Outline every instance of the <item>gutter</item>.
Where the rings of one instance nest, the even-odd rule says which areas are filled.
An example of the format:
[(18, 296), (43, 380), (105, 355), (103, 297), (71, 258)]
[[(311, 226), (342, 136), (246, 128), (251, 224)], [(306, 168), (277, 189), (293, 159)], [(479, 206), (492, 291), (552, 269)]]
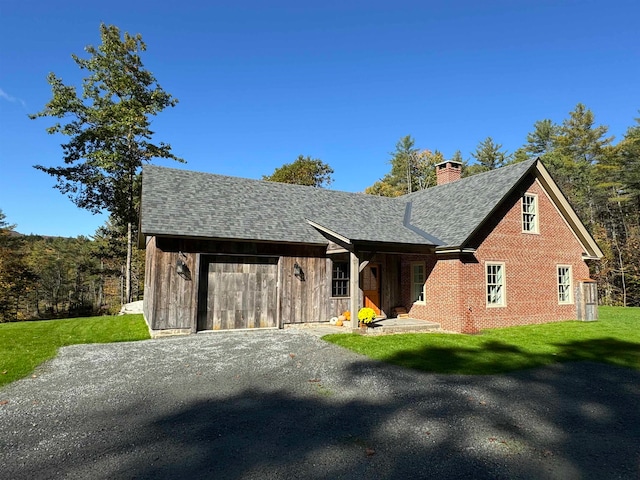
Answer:
[(466, 248), (458, 247), (460, 248), (450, 247), (445, 247), (440, 249), (436, 248), (436, 254), (444, 255), (445, 254), (473, 254), (476, 252), (476, 248)]

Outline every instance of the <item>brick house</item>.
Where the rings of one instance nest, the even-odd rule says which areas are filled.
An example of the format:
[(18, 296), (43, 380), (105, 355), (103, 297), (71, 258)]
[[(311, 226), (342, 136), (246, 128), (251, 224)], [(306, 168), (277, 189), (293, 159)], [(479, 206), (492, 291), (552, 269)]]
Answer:
[(438, 186), (396, 198), (388, 198), (149, 166), (144, 167), (140, 233), (140, 244), (146, 247), (144, 314), (152, 332), (190, 333), (205, 330), (257, 328), (280, 328), (286, 324), (325, 321), (345, 310), (351, 310), (354, 327), (357, 310), (366, 305), (383, 317), (392, 316), (398, 307), (404, 307), (412, 318), (438, 322), (446, 331), (471, 332), (484, 328), (584, 318), (585, 312), (581, 298), (590, 282), (587, 261), (600, 259), (602, 253), (540, 161), (531, 160), (461, 179), (461, 165), (450, 161), (437, 165)]

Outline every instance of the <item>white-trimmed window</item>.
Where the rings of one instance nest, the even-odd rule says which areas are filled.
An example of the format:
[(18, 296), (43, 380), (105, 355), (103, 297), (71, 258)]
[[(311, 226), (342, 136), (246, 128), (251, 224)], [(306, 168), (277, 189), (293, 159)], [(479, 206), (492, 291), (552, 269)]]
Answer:
[(502, 306), (506, 305), (505, 272), (505, 267), (504, 263), (499, 263), (486, 263), (486, 290), (487, 306)]
[(525, 193), (522, 198), (522, 231), (526, 233), (538, 233), (538, 198), (536, 194)]
[(572, 271), (571, 266), (567, 265), (560, 265), (557, 267), (558, 289), (558, 300), (559, 304), (570, 304), (573, 302), (572, 297)]
[(422, 262), (412, 262), (411, 265), (411, 277), (412, 281), (411, 298), (412, 302), (423, 303), (425, 302), (425, 280), (426, 282), (425, 264)]

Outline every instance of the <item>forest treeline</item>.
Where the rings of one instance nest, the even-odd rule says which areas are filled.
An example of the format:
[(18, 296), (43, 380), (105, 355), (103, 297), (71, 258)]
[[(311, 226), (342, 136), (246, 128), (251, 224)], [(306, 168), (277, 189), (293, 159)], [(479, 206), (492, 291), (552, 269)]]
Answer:
[[(581, 103), (560, 124), (546, 119), (536, 122), (522, 147), (510, 154), (490, 137), (480, 142), (470, 159), (465, 159), (458, 150), (451, 159), (462, 162), (464, 176), (470, 176), (534, 157), (541, 159), (603, 251), (604, 259), (590, 263), (591, 275), (598, 283), (600, 304), (640, 306), (640, 118), (616, 144), (605, 126), (596, 125), (593, 113)], [(52, 318), (117, 312), (126, 298), (127, 224), (112, 219), (91, 237), (64, 238), (17, 234), (14, 225), (9, 225), (0, 209), (0, 322), (41, 318)], [(390, 157), (390, 172), (365, 191), (370, 194), (396, 196), (436, 185), (434, 165), (446, 159), (439, 151), (417, 148), (411, 135), (400, 139)], [(330, 184), (333, 169), (320, 160), (300, 156), (294, 163), (285, 165), (264, 179), (289, 183), (302, 183), (319, 187)], [(143, 294), (144, 253), (134, 248), (131, 277), (132, 300), (141, 299)]]
[[(451, 159), (463, 163), (462, 176), (469, 176), (535, 157), (541, 159), (589, 231), (603, 250), (604, 256), (601, 261), (590, 262), (591, 275), (598, 283), (600, 303), (609, 305), (640, 306), (640, 119), (636, 119), (616, 144), (605, 125), (597, 125), (592, 111), (582, 104), (578, 104), (560, 124), (548, 119), (537, 121), (522, 147), (510, 153), (490, 137), (480, 142), (471, 156), (473, 161), (466, 160), (458, 150)], [(366, 190), (367, 193), (386, 196), (396, 196), (436, 185), (434, 165), (446, 160), (438, 150), (418, 149), (411, 135), (400, 139), (390, 157), (391, 171)]]
[[(81, 236), (75, 238), (53, 237), (34, 235), (21, 235), (15, 231), (15, 226), (6, 223), (4, 214), (0, 209), (0, 322), (85, 316), (116, 313), (120, 310), (124, 296), (124, 264), (126, 257), (126, 235), (110, 222), (96, 231), (92, 238)], [(143, 298), (144, 252), (135, 250), (133, 269), (134, 299)]]

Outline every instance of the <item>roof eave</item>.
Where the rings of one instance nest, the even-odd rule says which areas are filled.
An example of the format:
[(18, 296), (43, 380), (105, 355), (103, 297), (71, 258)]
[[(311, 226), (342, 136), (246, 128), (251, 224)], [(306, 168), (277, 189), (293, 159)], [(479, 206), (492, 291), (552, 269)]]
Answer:
[(328, 241), (319, 242), (267, 239), (260, 239), (240, 238), (187, 235), (175, 234), (164, 232), (143, 232), (142, 235), (146, 237), (177, 238), (183, 240), (198, 240), (228, 242), (259, 243), (266, 243), (288, 245), (328, 246)]
[(583, 258), (594, 260), (600, 260), (604, 255), (593, 237), (588, 231), (562, 192), (540, 160), (535, 163), (536, 177), (539, 181), (547, 194), (552, 200), (554, 205), (577, 239), (585, 251)]
[(528, 169), (523, 172), (519, 178), (515, 181), (511, 187), (486, 215), (460, 244), (460, 248), (467, 248), (467, 245), (476, 234), (478, 232), (482, 229), (485, 224), (501, 206), (506, 198), (508, 198), (517, 188), (523, 179), (531, 172), (536, 169), (536, 164), (537, 166), (540, 162), (538, 158)]
[(348, 238), (332, 230), (309, 219), (304, 219), (308, 224), (321, 232), (326, 234), (342, 243), (347, 245), (351, 245), (352, 243), (351, 239)]
[(533, 172), (560, 215), (563, 219), (585, 251), (583, 258), (594, 260), (600, 260), (604, 255), (595, 240), (587, 230), (550, 174), (539, 158), (520, 176), (520, 177), (503, 197), (467, 237), (461, 244), (461, 247), (465, 247), (486, 222), (502, 204), (504, 200), (510, 196), (517, 188), (522, 181), (529, 173)]
[(474, 254), (477, 250), (474, 248), (465, 248), (453, 246), (444, 246), (440, 247), (436, 247), (435, 253), (440, 255), (451, 254)]

